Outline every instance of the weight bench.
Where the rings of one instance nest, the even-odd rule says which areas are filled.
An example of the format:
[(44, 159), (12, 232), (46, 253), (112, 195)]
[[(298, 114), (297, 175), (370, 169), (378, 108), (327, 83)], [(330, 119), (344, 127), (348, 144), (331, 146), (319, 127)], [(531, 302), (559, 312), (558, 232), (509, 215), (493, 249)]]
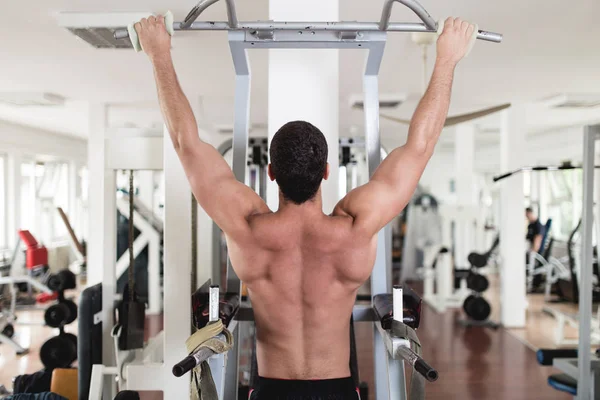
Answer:
[[(577, 396), (577, 389), (578, 383), (575, 377), (577, 374), (577, 363), (578, 349), (541, 349), (536, 352), (538, 363), (542, 366), (551, 366), (566, 371), (563, 373), (550, 375), (548, 378), (548, 384), (555, 389), (569, 394), (573, 396)], [(597, 389), (600, 382), (600, 370), (597, 369), (600, 367), (600, 361), (598, 357), (600, 354), (600, 349), (596, 351), (595, 359), (592, 359), (592, 368)]]

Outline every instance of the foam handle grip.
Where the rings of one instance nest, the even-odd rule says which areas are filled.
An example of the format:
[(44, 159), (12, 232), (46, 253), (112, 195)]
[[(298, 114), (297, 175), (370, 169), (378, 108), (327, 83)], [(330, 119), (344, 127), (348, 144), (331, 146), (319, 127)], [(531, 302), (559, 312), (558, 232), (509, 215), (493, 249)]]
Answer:
[[(138, 36), (134, 26), (138, 21), (129, 24), (127, 28), (129, 38), (132, 44), (135, 51), (139, 52), (143, 50)], [(172, 37), (174, 33), (173, 24), (174, 19), (173, 15), (171, 11), (167, 11), (164, 15), (164, 22), (167, 31)]]
[(433, 368), (426, 363), (423, 359), (419, 358), (420, 359), (417, 359), (414, 365), (414, 369), (422, 375), (429, 381), (432, 382), (436, 381), (438, 378), (438, 372)]

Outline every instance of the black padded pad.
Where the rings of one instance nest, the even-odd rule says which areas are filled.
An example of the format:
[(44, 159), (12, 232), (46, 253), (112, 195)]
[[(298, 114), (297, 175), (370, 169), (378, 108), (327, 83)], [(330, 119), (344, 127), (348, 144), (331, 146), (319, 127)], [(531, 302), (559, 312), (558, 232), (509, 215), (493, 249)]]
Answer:
[[(422, 300), (413, 290), (406, 286), (403, 286), (403, 323), (414, 329), (418, 328), (420, 324), (421, 309), (422, 305)], [(373, 297), (373, 307), (384, 329), (391, 329), (393, 318), (393, 294), (380, 294)]]
[(94, 316), (102, 311), (102, 284), (97, 284), (84, 290), (81, 295), (79, 303), (78, 330), (77, 350), (78, 366), (78, 398), (81, 400), (88, 399), (91, 379), (92, 367), (95, 364), (102, 364), (102, 337), (103, 325), (101, 321), (94, 320)]
[(556, 374), (548, 377), (548, 384), (557, 390), (565, 392), (570, 394), (574, 396), (577, 394), (577, 381), (569, 376), (565, 374)]
[(552, 366), (554, 358), (577, 358), (578, 351), (575, 349), (540, 349), (536, 352), (536, 356), (539, 364), (545, 366)]
[[(209, 320), (209, 295), (210, 281), (208, 281), (198, 289), (192, 296), (192, 310), (194, 326), (198, 329), (204, 328)], [(240, 303), (240, 299), (239, 295), (231, 293), (220, 293), (219, 316), (225, 326), (228, 326), (231, 321), (234, 317), (239, 309)]]

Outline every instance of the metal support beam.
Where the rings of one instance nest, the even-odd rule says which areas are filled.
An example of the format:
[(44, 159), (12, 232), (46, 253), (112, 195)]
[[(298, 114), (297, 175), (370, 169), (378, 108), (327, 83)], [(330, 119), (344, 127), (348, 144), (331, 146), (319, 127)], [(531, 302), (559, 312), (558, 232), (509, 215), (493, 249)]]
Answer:
[(596, 141), (600, 139), (600, 125), (586, 127), (584, 132), (583, 159), (583, 203), (582, 208), (583, 212), (582, 219), (582, 261), (579, 279), (579, 330), (578, 363), (579, 372), (578, 383), (578, 400), (591, 400), (595, 398), (592, 385), (593, 380), (591, 368), (591, 335), (593, 260), (593, 253), (592, 232), (594, 221), (594, 181), (595, 149)]

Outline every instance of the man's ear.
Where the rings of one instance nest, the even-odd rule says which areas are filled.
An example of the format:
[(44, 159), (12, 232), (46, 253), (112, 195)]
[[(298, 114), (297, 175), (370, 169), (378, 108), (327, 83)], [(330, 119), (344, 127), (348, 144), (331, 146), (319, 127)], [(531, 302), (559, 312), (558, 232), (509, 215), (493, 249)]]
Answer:
[(328, 180), (330, 173), (330, 164), (328, 163), (327, 162), (326, 167), (325, 173), (323, 178), (324, 180)]
[(272, 171), (272, 166), (269, 162), (268, 167), (268, 175), (271, 181), (275, 181), (275, 177)]

